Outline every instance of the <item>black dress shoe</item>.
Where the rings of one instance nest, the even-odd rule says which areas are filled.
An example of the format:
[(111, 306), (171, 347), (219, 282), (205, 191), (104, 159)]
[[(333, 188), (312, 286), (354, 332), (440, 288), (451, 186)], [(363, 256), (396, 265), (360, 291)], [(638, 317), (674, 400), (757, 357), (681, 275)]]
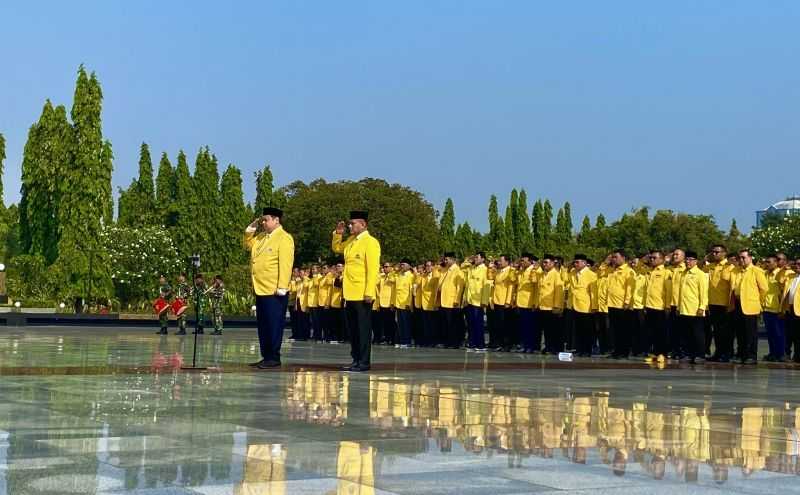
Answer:
[(742, 364), (747, 365), (757, 365), (757, 360), (752, 358), (750, 358), (742, 361)]
[(155, 333), (158, 335), (167, 335), (168, 333), (169, 332), (165, 329), (162, 329)]
[(352, 372), (366, 372), (370, 370), (370, 365), (366, 364), (361, 364), (351, 369)]
[(359, 366), (359, 363), (354, 361), (349, 365), (344, 366), (340, 368), (343, 371), (351, 371)]
[(177, 332), (176, 335), (185, 335), (188, 333), (184, 330), (181, 330)]
[(253, 363), (249, 363), (248, 366), (253, 367), (257, 367), (266, 361), (263, 359), (261, 360)]
[(256, 367), (259, 369), (265, 369), (276, 368), (281, 366), (281, 362), (280, 361), (268, 360), (270, 361), (265, 361), (261, 363)]

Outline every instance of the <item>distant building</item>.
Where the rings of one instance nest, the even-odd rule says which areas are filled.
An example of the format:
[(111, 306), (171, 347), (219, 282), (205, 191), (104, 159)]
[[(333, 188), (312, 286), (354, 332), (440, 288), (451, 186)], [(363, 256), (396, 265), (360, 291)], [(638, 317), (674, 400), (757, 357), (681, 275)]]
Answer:
[(772, 215), (784, 216), (800, 214), (800, 196), (794, 196), (778, 202), (765, 209), (756, 212), (756, 226), (760, 227), (765, 216), (774, 216)]

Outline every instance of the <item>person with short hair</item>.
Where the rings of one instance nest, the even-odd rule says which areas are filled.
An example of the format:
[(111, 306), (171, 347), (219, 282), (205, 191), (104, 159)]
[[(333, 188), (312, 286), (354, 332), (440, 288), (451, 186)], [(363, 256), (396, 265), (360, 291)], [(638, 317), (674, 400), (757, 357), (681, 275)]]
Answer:
[(800, 331), (800, 257), (794, 261), (793, 265), (794, 269), (788, 277), (785, 284), (782, 301), (782, 306), (785, 316), (789, 339), (792, 343), (794, 348), (794, 356), (787, 355), (787, 358), (792, 357), (794, 363), (800, 363)]
[(696, 252), (687, 249), (685, 255), (686, 271), (682, 274), (678, 305), (679, 316), (687, 345), (688, 358), (692, 364), (702, 364), (705, 360), (705, 333), (704, 319), (708, 302), (708, 276), (697, 266), (698, 256)]
[(731, 281), (731, 276), (734, 266), (728, 260), (726, 247), (721, 244), (713, 244), (709, 252), (709, 261), (704, 268), (709, 277), (709, 300), (708, 315), (710, 326), (710, 331), (706, 339), (714, 342), (714, 352), (708, 360), (714, 362), (729, 362), (733, 354), (733, 335), (730, 323), (728, 307), (730, 303)]
[(670, 350), (670, 346), (667, 325), (667, 319), (669, 315), (671, 302), (671, 281), (672, 271), (667, 269), (664, 264), (665, 259), (661, 250), (651, 250), (649, 256), (650, 270), (647, 277), (645, 300), (645, 326), (652, 344), (653, 359), (648, 357), (648, 361), (664, 362)]
[(452, 346), (454, 342), (459, 341), (459, 334), (461, 334), (460, 340), (463, 340), (463, 316), (461, 307), (465, 288), (465, 276), (458, 264), (454, 252), (446, 252), (442, 263), (437, 290), (437, 296), (440, 315), (441, 335), (441, 346)]
[(563, 351), (563, 343), (561, 339), (561, 317), (564, 307), (564, 298), (563, 281), (560, 273), (555, 266), (555, 256), (547, 254), (542, 257), (542, 274), (538, 279), (538, 305), (539, 311), (538, 316), (545, 335), (545, 354), (557, 354)]
[(259, 343), (262, 360), (250, 365), (262, 369), (281, 367), (281, 357), (280, 353), (288, 299), (288, 293), (294, 260), (294, 241), (292, 236), (282, 228), (281, 221), (284, 212), (279, 208), (267, 207), (262, 210), (262, 216), (254, 220), (246, 229), (244, 236), (244, 245), (250, 253), (252, 282), (256, 298), (256, 313)]
[(575, 328), (576, 352), (577, 357), (591, 357), (594, 340), (594, 314), (597, 310), (597, 275), (587, 266), (587, 257), (583, 254), (577, 253), (573, 259), (573, 268), (570, 273), (567, 295), (569, 299)]
[(536, 321), (537, 287), (538, 272), (537, 267), (538, 259), (533, 254), (526, 252), (519, 257), (520, 269), (517, 273), (516, 305), (518, 312), (518, 323), (523, 352), (528, 353), (541, 352), (541, 332)]
[(633, 296), (635, 285), (635, 275), (633, 270), (627, 262), (627, 256), (623, 250), (617, 249), (611, 253), (610, 264), (612, 268), (608, 276), (607, 300), (611, 333), (613, 337), (613, 349), (612, 358), (619, 359), (627, 358), (631, 351), (632, 312)]
[(752, 255), (748, 249), (743, 249), (738, 252), (739, 265), (732, 273), (732, 294), (734, 301), (734, 314), (737, 342), (737, 355), (742, 364), (751, 365), (757, 364), (757, 339), (758, 319), (763, 310), (763, 304), (769, 288), (767, 280), (763, 270), (757, 267), (753, 262)]
[(414, 279), (410, 259), (404, 258), (399, 265), (399, 269), (394, 278), (393, 304), (396, 314), (398, 332), (396, 346), (403, 348), (407, 348), (411, 346), (413, 303)]
[(777, 256), (773, 254), (765, 257), (763, 261), (763, 269), (767, 280), (768, 288), (764, 301), (762, 317), (767, 334), (769, 353), (761, 358), (769, 362), (783, 362), (786, 346), (784, 323), (782, 316), (782, 299), (784, 287), (784, 277), (778, 265)]
[(377, 284), (380, 264), (381, 247), (379, 241), (368, 233), (368, 213), (364, 211), (351, 211), (349, 226), (350, 236), (344, 240), (345, 222), (339, 221), (332, 235), (332, 250), (338, 254), (344, 254), (343, 293), (346, 303), (347, 325), (351, 332), (351, 356), (354, 362), (342, 368), (346, 371), (361, 372), (369, 371), (371, 367), (370, 309), (376, 297)]

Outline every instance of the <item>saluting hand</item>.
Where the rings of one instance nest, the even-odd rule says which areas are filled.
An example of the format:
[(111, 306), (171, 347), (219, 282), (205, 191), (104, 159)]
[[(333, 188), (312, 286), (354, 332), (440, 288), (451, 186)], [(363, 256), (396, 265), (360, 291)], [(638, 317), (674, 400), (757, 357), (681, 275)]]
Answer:
[(339, 221), (336, 226), (335, 231), (336, 234), (343, 235), (345, 231), (345, 227), (346, 225), (344, 221)]

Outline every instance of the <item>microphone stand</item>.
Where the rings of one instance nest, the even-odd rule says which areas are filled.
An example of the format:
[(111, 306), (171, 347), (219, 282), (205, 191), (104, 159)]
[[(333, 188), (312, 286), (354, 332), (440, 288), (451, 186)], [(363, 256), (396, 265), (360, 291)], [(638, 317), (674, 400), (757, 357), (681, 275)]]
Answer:
[(197, 288), (196, 282), (197, 270), (199, 266), (199, 255), (194, 255), (192, 258), (192, 275), (194, 295), (195, 301), (194, 300), (195, 312), (195, 323), (194, 340), (193, 353), (192, 366), (181, 367), (181, 370), (188, 371), (203, 371), (209, 369), (206, 367), (200, 367), (196, 366), (197, 350), (197, 340), (199, 332), (199, 304), (201, 295)]

